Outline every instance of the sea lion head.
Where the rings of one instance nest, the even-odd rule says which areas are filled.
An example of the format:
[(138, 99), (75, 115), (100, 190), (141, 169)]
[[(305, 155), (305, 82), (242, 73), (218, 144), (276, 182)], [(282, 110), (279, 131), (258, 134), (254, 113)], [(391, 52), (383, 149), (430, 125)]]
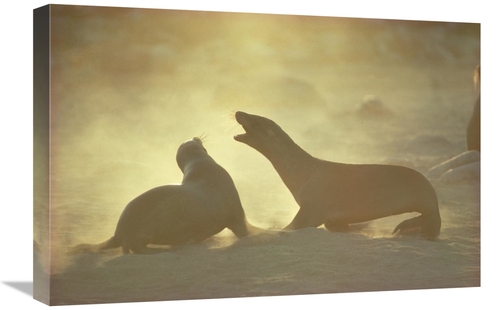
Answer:
[(260, 152), (265, 153), (270, 150), (275, 149), (277, 145), (281, 145), (290, 142), (291, 140), (285, 132), (273, 121), (267, 118), (261, 116), (249, 114), (241, 111), (235, 113), (235, 120), (242, 126), (246, 133), (235, 135), (234, 138), (236, 141), (244, 143), (259, 151)]
[(202, 156), (206, 156), (209, 154), (204, 147), (201, 138), (197, 137), (193, 137), (195, 138), (186, 141), (179, 146), (176, 157), (176, 160), (179, 167), (183, 172), (186, 165), (190, 162)]

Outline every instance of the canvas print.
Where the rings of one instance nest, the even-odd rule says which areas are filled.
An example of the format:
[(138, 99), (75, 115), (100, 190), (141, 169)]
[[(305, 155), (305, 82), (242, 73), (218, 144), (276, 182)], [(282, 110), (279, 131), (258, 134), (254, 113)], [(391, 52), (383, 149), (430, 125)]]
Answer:
[(49, 5), (34, 10), (34, 297), (41, 302), (56, 305), (334, 293), (480, 287), (480, 24), (440, 21), (417, 21), (83, 6)]

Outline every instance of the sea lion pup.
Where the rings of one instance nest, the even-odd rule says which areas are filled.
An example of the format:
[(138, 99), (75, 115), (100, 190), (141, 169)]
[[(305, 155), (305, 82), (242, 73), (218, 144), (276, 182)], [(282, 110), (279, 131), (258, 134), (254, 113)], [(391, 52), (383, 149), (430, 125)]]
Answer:
[(238, 111), (235, 115), (237, 122), (241, 124), (246, 133), (234, 136), (235, 140), (246, 144), (263, 154), (272, 164), (300, 207), (298, 213), (285, 230), (292, 230), (310, 227), (317, 227), (323, 224), (329, 231), (343, 231), (348, 229), (350, 224), (359, 223), (408, 212), (417, 212), (422, 215), (403, 221), (392, 232), (408, 233), (416, 230), (426, 239), (435, 239), (440, 233), (441, 221), (437, 196), (433, 187), (425, 177), (416, 171), (402, 166), (367, 164), (347, 164), (331, 162), (315, 158), (301, 148), (274, 122), (267, 118)]
[(227, 171), (214, 161), (203, 146), (201, 139), (194, 138), (183, 143), (177, 151), (176, 159), (179, 167), (184, 175), (181, 185), (167, 185), (154, 188), (140, 195), (128, 203), (120, 217), (113, 237), (99, 245), (80, 245), (74, 248), (70, 253), (95, 252), (107, 249), (116, 248), (121, 246), (124, 254), (130, 253), (147, 254), (165, 251), (165, 249), (151, 248), (147, 245), (170, 245), (174, 246), (200, 242), (220, 232), (227, 227), (239, 238), (264, 231), (248, 223), (234, 183)]

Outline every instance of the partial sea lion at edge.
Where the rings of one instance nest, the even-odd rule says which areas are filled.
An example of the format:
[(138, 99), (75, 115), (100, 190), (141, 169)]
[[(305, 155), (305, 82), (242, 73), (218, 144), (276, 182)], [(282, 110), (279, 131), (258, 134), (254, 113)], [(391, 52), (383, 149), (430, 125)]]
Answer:
[(273, 121), (267, 118), (239, 111), (234, 114), (236, 119), (246, 133), (233, 136), (235, 140), (246, 144), (263, 154), (272, 164), (300, 207), (294, 219), (285, 229), (292, 230), (310, 227), (317, 227), (324, 224), (327, 229), (333, 231), (342, 231), (348, 228), (349, 224), (365, 222), (389, 216), (417, 211), (421, 215), (404, 221), (392, 231), (403, 233), (418, 230), (421, 236), (428, 239), (434, 239), (440, 234), (441, 220), (436, 192), (430, 182), (419, 172), (403, 166), (368, 164), (348, 164), (326, 161), (313, 157), (296, 144), (285, 131)]
[(181, 184), (160, 186), (152, 189), (140, 195), (127, 204), (119, 220), (113, 237), (103, 243), (94, 245), (84, 244), (75, 247), (68, 253), (96, 252), (121, 246), (124, 254), (130, 253), (147, 254), (161, 252), (165, 249), (152, 248), (147, 245), (169, 245), (173, 246), (201, 242), (228, 227), (238, 238), (265, 231), (250, 224), (247, 220), (234, 183), (229, 173), (209, 156), (200, 139), (194, 138), (183, 143), (178, 149), (176, 157), (177, 162), (184, 175)]

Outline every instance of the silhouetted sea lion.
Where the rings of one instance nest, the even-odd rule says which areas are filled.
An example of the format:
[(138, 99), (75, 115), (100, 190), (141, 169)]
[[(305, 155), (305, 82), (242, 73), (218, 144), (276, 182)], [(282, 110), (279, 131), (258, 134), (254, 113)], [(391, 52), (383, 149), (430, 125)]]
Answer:
[(480, 180), (480, 153), (475, 150), (470, 150), (462, 153), (431, 168), (426, 175), (429, 179), (437, 179), (446, 183), (454, 183), (466, 180)]
[(388, 216), (410, 212), (417, 212), (422, 215), (404, 221), (395, 228), (392, 233), (418, 230), (423, 237), (430, 239), (436, 238), (440, 233), (441, 219), (435, 189), (423, 175), (412, 169), (400, 166), (368, 164), (347, 164), (331, 162), (315, 158), (301, 148), (274, 122), (267, 118), (238, 111), (235, 115), (237, 122), (242, 125), (246, 133), (234, 136), (234, 140), (247, 144), (261, 153), (270, 161), (294, 197), (300, 208), (296, 216), (285, 229), (290, 230), (323, 225), (331, 231), (347, 230), (349, 224), (364, 222)]
[(474, 86), (478, 94), (478, 96), (474, 104), (473, 111), (468, 123), (466, 131), (466, 141), (467, 151), (457, 155), (433, 167), (428, 171), (427, 176), (431, 179), (438, 179), (444, 182), (451, 183), (474, 180), (479, 181), (480, 179), (480, 126), (481, 128), (480, 119), (480, 64), (475, 69), (473, 78), (474, 82)]
[(104, 250), (121, 246), (124, 254), (131, 252), (140, 254), (151, 253), (156, 253), (165, 249), (151, 248), (147, 245), (180, 245), (200, 242), (220, 232), (227, 227), (239, 238), (262, 231), (248, 223), (234, 183), (228, 172), (214, 161), (208, 154), (199, 137), (185, 142), (179, 147), (176, 158), (179, 167), (184, 175), (181, 185), (167, 185), (154, 188), (140, 195), (128, 203), (119, 219), (114, 236), (101, 244), (93, 245), (79, 245), (69, 252), (75, 253)]

